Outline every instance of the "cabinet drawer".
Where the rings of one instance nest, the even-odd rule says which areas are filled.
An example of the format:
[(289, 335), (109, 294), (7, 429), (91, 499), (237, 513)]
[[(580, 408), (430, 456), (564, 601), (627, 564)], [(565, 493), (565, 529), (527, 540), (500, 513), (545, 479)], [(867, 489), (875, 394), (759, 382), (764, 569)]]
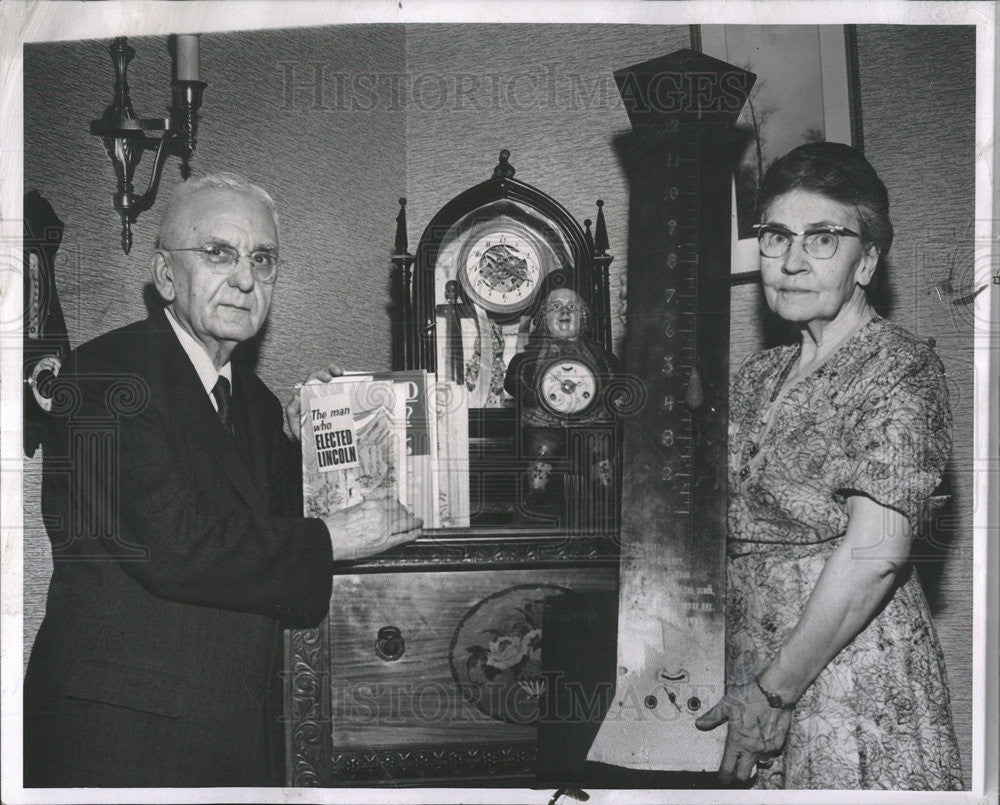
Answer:
[(335, 576), (329, 618), (317, 628), (288, 631), (286, 638), (286, 727), (288, 783), (294, 786), (327, 786), (533, 780), (537, 754), (537, 720), (549, 671), (541, 650), (546, 602), (579, 594), (615, 590), (618, 568), (604, 564), (563, 568), (391, 571)]
[(413, 746), (472, 742), (534, 740), (540, 677), (541, 616), (546, 596), (612, 589), (617, 580), (614, 569), (598, 569), (479, 571), (363, 574), (335, 577), (329, 629), (333, 744), (335, 748), (366, 748), (383, 745)]

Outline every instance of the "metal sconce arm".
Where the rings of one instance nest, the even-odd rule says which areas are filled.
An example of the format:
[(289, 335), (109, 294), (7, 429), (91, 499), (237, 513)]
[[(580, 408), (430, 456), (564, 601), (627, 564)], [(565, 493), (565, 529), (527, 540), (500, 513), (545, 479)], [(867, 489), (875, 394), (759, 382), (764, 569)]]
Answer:
[[(117, 37), (109, 48), (115, 71), (115, 96), (102, 117), (90, 123), (90, 132), (100, 137), (116, 174), (117, 186), (114, 195), (114, 206), (122, 222), (121, 243), (123, 251), (128, 255), (132, 245), (131, 224), (155, 202), (165, 157), (171, 152), (183, 159), (182, 172), (186, 177), (189, 173), (188, 161), (196, 146), (197, 111), (200, 107), (206, 83), (198, 80), (172, 80), (171, 116), (161, 118), (140, 118), (133, 109), (127, 82), (127, 67), (135, 53), (125, 37)], [(155, 149), (151, 177), (145, 193), (138, 194), (134, 191), (133, 180), (135, 171), (146, 149)]]

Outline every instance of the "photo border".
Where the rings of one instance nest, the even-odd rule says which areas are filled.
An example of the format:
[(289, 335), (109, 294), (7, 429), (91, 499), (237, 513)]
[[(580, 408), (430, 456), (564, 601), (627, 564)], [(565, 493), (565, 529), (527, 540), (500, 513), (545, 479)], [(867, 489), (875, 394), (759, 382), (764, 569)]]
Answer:
[[(574, 8), (574, 22), (681, 24), (709, 14), (724, 24), (757, 24), (792, 12), (814, 20), (848, 16), (857, 24), (974, 24), (977, 28), (977, 70), (976, 241), (990, 244), (991, 261), (976, 266), (977, 287), (984, 281), (990, 290), (974, 299), (977, 378), (974, 527), (974, 698), (972, 791), (950, 793), (934, 792), (912, 795), (913, 801), (979, 802), (997, 792), (997, 631), (998, 509), (997, 390), (1000, 306), (992, 268), (998, 260), (994, 210), (1000, 207), (1000, 195), (990, 179), (991, 169), (1000, 170), (1000, 149), (993, 151), (994, 132), (1000, 130), (994, 66), (1000, 53), (995, 35), (996, 4), (985, 2), (950, 2), (816, 5), (786, 1), (771, 3), (582, 3)], [(45, 3), (4, 3), (0, 9), (0, 67), (6, 85), (0, 103), (0, 146), (5, 150), (0, 169), (0, 317), (18, 328), (18, 339), (8, 338), (0, 357), (5, 378), (20, 376), (20, 295), (21, 252), (20, 211), (23, 179), (21, 43), (111, 36), (127, 31), (131, 37), (163, 32), (232, 31), (234, 18), (243, 30), (368, 22), (478, 22), (529, 19), (533, 22), (565, 22), (565, 8), (552, 3), (495, 5), (485, 1), (471, 5), (372, 3), (364, 9), (357, 4), (319, 4), (295, 2), (281, 5), (279, 24), (264, 15), (262, 3), (240, 17), (237, 3), (110, 3)], [(299, 801), (330, 801), (338, 792), (289, 792), (282, 789), (122, 789), (118, 791), (22, 790), (20, 768), (20, 681), (22, 665), (21, 438), (21, 384), (5, 382), (0, 385), (3, 418), (2, 493), (3, 679), (3, 799), (7, 802), (107, 802), (222, 801), (284, 802), (292, 795)], [(546, 801), (549, 792), (528, 790), (418, 790), (392, 790), (391, 799), (398, 802), (469, 802)], [(905, 797), (899, 792), (790, 792), (769, 799), (782, 802), (897, 802)], [(628, 792), (635, 802), (690, 801), (690, 792)], [(342, 796), (350, 802), (386, 802), (386, 789), (342, 791)], [(761, 793), (714, 791), (714, 802), (758, 802)], [(590, 792), (593, 802), (611, 801), (616, 792)]]

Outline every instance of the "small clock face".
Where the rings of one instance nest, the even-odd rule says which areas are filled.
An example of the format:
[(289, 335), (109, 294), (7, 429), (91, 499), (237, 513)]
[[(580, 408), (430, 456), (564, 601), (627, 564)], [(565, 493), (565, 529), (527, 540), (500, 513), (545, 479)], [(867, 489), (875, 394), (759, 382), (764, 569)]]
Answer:
[(490, 312), (498, 314), (515, 314), (527, 308), (537, 295), (543, 276), (542, 265), (538, 250), (529, 238), (511, 229), (497, 229), (477, 239), (465, 253), (459, 268), (459, 277), (463, 288), (473, 302), (477, 303)]
[(593, 405), (597, 397), (597, 378), (592, 368), (580, 360), (570, 359), (554, 362), (544, 369), (541, 375), (537, 390), (540, 403), (552, 413), (564, 416), (584, 413)]

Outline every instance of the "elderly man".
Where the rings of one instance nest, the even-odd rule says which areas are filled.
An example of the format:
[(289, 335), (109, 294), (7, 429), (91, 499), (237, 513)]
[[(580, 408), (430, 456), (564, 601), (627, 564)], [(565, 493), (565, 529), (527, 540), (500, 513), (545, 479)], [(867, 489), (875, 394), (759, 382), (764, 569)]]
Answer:
[(25, 786), (218, 786), (275, 785), (282, 783), (280, 703), (281, 625), (315, 625), (328, 609), (334, 563), (375, 553), (416, 537), (420, 525), (398, 503), (366, 502), (323, 520), (301, 518), (299, 452), (283, 432), (282, 406), (233, 351), (256, 334), (267, 316), (278, 268), (278, 219), (269, 195), (237, 176), (224, 174), (189, 181), (178, 189), (164, 215), (151, 272), (166, 307), (146, 320), (106, 334), (77, 349), (65, 364), (55, 393), (52, 435), (45, 447), (43, 510), (55, 564), (44, 615), (25, 678)]

